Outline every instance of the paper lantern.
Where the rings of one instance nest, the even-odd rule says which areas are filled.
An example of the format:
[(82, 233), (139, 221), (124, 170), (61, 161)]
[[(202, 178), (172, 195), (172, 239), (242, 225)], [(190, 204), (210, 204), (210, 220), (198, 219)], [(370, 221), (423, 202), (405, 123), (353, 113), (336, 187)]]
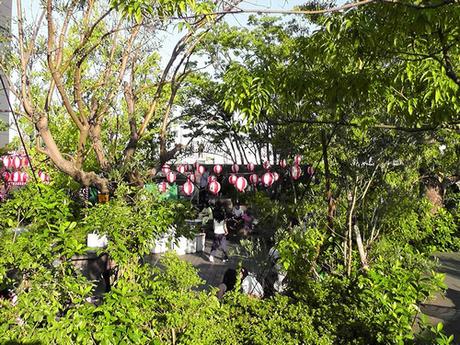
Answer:
[(15, 155), (12, 160), (12, 164), (15, 169), (19, 169), (21, 166), (22, 161), (20, 156)]
[(296, 180), (300, 178), (302, 172), (300, 166), (296, 165), (293, 165), (290, 170), (291, 176), (294, 180)]
[(246, 179), (242, 176), (239, 176), (236, 181), (235, 186), (238, 191), (243, 192), (247, 187), (248, 183)]
[(45, 182), (46, 178), (46, 176), (45, 172), (44, 172), (40, 170), (38, 172), (38, 176), (42, 182)]
[(20, 175), (20, 183), (22, 184), (26, 184), (28, 180), (28, 174), (25, 172), (21, 172)]
[(170, 183), (174, 183), (176, 179), (176, 173), (172, 172), (174, 171), (169, 171), (166, 176), (167, 181)]
[(25, 156), (22, 156), (22, 158), (21, 163), (22, 167), (28, 167), (29, 165), (29, 161), (27, 157), (28, 156), (23, 155)]
[(45, 174), (45, 183), (49, 183), (50, 181), (50, 176), (47, 174)]
[(213, 168), (214, 173), (218, 175), (221, 174), (221, 173), (223, 169), (222, 165), (215, 165)]
[(2, 176), (5, 182), (9, 182), (11, 181), (11, 177), (12, 177), (10, 173), (8, 172), (4, 172)]
[(281, 159), (279, 163), (280, 167), (284, 169), (287, 165), (287, 163), (286, 159)]
[(277, 172), (273, 172), (272, 174), (273, 176), (274, 182), (278, 181), (279, 177), (279, 174)]
[(253, 163), (248, 163), (246, 167), (247, 167), (247, 170), (251, 172), (254, 171), (255, 167), (255, 164)]
[(177, 172), (183, 175), (185, 173), (186, 169), (187, 168), (183, 165), (179, 165), (176, 170), (177, 170)]
[(213, 181), (217, 181), (217, 177), (213, 175), (209, 175), (211, 176), (208, 176), (207, 183), (209, 184)]
[(189, 196), (193, 194), (195, 186), (194, 185), (189, 179), (183, 186), (183, 191), (185, 195)]
[(8, 168), (12, 167), (12, 161), (11, 156), (3, 156), (2, 159), (3, 164), (6, 169), (10, 169)]
[(200, 165), (199, 165), (196, 170), (198, 171), (198, 173), (202, 175), (206, 170), (204, 166)]
[(296, 165), (300, 165), (302, 158), (302, 156), (298, 154), (296, 156), (295, 154), (294, 160), (294, 164)]
[(167, 190), (169, 185), (168, 183), (163, 181), (164, 182), (159, 183), (158, 185), (158, 189), (161, 193), (165, 193)]
[(221, 186), (219, 182), (217, 181), (211, 181), (211, 182), (208, 187), (209, 192), (210, 192), (215, 195), (216, 195), (220, 192)]
[(264, 186), (269, 187), (273, 184), (274, 180), (273, 174), (269, 172), (266, 172), (262, 177), (262, 179), (261, 179)]
[(308, 166), (307, 171), (308, 175), (312, 176), (313, 174), (314, 176), (314, 168), (312, 166)]
[(259, 179), (258, 175), (256, 174), (251, 174), (249, 178), (251, 184), (256, 185), (258, 183)]
[(162, 171), (165, 176), (170, 172), (170, 168), (169, 164), (164, 164), (162, 168)]
[(232, 172), (234, 173), (238, 173), (239, 169), (239, 165), (235, 163), (234, 163), (231, 168)]
[(266, 170), (270, 169), (271, 165), (269, 161), (265, 161), (263, 164), (263, 168)]
[(16, 184), (20, 182), (21, 177), (21, 173), (18, 171), (16, 171), (12, 173), (12, 182)]
[(190, 182), (195, 182), (196, 180), (195, 176), (192, 172), (188, 177), (188, 180), (192, 181)]
[(238, 178), (235, 174), (232, 174), (230, 175), (228, 180), (230, 184), (235, 185), (236, 182)]

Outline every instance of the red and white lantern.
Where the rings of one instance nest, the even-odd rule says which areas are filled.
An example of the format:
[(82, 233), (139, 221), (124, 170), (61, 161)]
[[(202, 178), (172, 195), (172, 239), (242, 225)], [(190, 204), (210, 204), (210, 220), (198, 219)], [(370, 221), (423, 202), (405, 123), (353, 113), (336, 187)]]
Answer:
[(46, 178), (47, 174), (46, 176), (46, 173), (40, 170), (38, 172), (38, 176), (42, 182), (45, 182)]
[(257, 174), (251, 174), (249, 178), (251, 184), (256, 185), (257, 185), (257, 184), (259, 180), (259, 178)]
[(18, 184), (20, 182), (21, 178), (21, 172), (17, 171), (16, 171), (12, 173), (12, 181), (14, 184)]
[(255, 168), (255, 164), (253, 163), (248, 163), (246, 167), (248, 168), (246, 169), (250, 172), (253, 172)]
[(269, 187), (273, 184), (274, 180), (273, 174), (269, 172), (266, 172), (262, 177), (262, 182), (265, 187)]
[(294, 164), (296, 165), (300, 165), (302, 158), (302, 156), (298, 154), (296, 156), (295, 154), (294, 160)]
[(209, 183), (208, 189), (212, 194), (216, 195), (220, 192), (221, 188), (221, 186), (219, 182), (217, 181), (211, 181), (211, 183)]
[(195, 187), (193, 183), (189, 180), (183, 185), (183, 191), (185, 195), (190, 196), (193, 194)]
[(12, 161), (11, 156), (3, 156), (2, 158), (2, 162), (5, 168), (8, 169), (11, 167), (12, 167)]
[(188, 180), (192, 181), (190, 182), (195, 182), (196, 180), (195, 176), (192, 172), (188, 177)]
[(163, 181), (164, 182), (159, 183), (158, 185), (158, 189), (161, 193), (165, 193), (167, 190), (169, 185), (168, 183)]
[(243, 192), (247, 187), (248, 183), (246, 179), (242, 176), (239, 176), (236, 181), (235, 186), (238, 191)]
[(238, 173), (239, 171), (239, 165), (235, 163), (234, 163), (231, 168), (232, 172), (234, 173)]
[(170, 170), (170, 165), (168, 164), (164, 164), (162, 168), (162, 171), (165, 176), (169, 173), (171, 169)]
[(314, 174), (314, 168), (312, 166), (308, 166), (307, 171), (308, 175), (313, 176)]
[(174, 171), (169, 171), (166, 176), (167, 181), (170, 183), (174, 183), (176, 179), (176, 173), (172, 172)]
[(22, 158), (22, 159), (21, 163), (22, 167), (28, 167), (29, 165), (29, 161), (27, 157), (27, 156), (24, 155)]
[(47, 185), (50, 181), (50, 177), (47, 173), (45, 176), (45, 182)]
[(14, 164), (12, 164), (15, 169), (19, 169), (21, 166), (22, 161), (21, 156), (15, 155), (17, 156), (13, 156), (12, 163)]
[(197, 170), (199, 174), (203, 175), (206, 170), (204, 166), (200, 165), (198, 165), (197, 169), (195, 170)]
[(299, 165), (293, 165), (290, 170), (291, 175), (292, 179), (297, 180), (300, 178), (302, 171)]
[(230, 184), (235, 185), (237, 181), (238, 177), (234, 174), (232, 174), (230, 175), (228, 180)]
[(209, 184), (214, 181), (217, 181), (217, 177), (213, 175), (209, 175), (211, 176), (208, 176), (208, 181), (207, 179), (208, 184)]
[(279, 179), (279, 174), (277, 172), (273, 172), (272, 174), (273, 176), (274, 182), (278, 181)]
[(186, 169), (187, 168), (183, 165), (179, 165), (176, 169), (178, 173), (182, 174), (183, 175), (185, 173)]
[(220, 175), (222, 173), (223, 169), (222, 165), (215, 165), (213, 168), (214, 173), (218, 175)]
[(12, 177), (10, 173), (8, 172), (4, 172), (3, 174), (3, 178), (5, 182), (10, 182)]
[(263, 168), (266, 170), (270, 169), (271, 165), (269, 161), (265, 161), (263, 164)]
[(281, 161), (280, 159), (279, 166), (284, 169), (285, 167), (286, 169), (287, 163), (286, 159), (282, 159)]
[(28, 180), (28, 174), (25, 172), (21, 172), (20, 175), (20, 183), (22, 184), (26, 184)]

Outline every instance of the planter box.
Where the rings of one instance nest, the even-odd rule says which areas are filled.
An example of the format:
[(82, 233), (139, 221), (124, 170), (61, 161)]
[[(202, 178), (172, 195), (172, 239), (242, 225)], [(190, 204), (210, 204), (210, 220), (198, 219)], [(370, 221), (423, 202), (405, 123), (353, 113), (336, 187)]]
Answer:
[(205, 235), (204, 233), (200, 233), (196, 235), (194, 239), (189, 239), (185, 237), (182, 236), (178, 238), (174, 244), (173, 250), (174, 249), (178, 255), (182, 255), (187, 254), (199, 252), (204, 250), (205, 244)]

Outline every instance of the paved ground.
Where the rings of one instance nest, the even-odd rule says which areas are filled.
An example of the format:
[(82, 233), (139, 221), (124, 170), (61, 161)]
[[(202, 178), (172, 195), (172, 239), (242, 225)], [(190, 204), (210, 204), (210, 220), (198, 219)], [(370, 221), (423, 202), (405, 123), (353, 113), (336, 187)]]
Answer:
[(425, 304), (421, 309), (424, 314), (428, 316), (433, 325), (439, 322), (443, 322), (445, 330), (447, 334), (454, 334), (454, 344), (460, 344), (460, 253), (442, 253), (435, 255), (439, 258), (441, 265), (439, 271), (445, 274), (445, 282), (448, 287), (446, 291), (445, 295), (439, 294), (432, 300)]

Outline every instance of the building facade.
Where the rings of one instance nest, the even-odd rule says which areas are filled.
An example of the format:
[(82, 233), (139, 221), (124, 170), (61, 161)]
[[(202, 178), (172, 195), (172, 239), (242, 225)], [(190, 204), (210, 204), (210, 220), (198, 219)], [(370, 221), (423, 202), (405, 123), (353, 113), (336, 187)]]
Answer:
[[(4, 53), (4, 50), (9, 49), (9, 45), (8, 38), (11, 31), (12, 5), (12, 0), (0, 0), (0, 53)], [(9, 91), (4, 89), (0, 83), (0, 120), (9, 126), (10, 126), (11, 115), (9, 109), (7, 99), (7, 95), (9, 95)], [(11, 141), (12, 137), (12, 133), (11, 129), (6, 131), (0, 131), (0, 148), (5, 146)], [(5, 80), (3, 75), (0, 76)], [(0, 74), (2, 73), (0, 70)]]

